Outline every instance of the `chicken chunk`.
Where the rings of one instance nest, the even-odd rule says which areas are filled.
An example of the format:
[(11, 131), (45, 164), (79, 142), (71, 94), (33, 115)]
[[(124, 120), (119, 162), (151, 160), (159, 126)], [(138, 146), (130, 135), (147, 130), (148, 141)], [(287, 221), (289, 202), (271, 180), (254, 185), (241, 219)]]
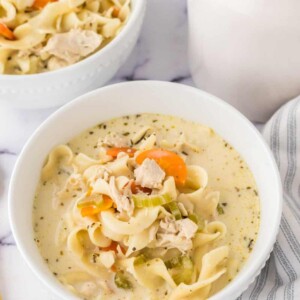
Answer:
[(98, 34), (93, 31), (89, 30), (72, 29), (71, 31), (64, 33), (60, 33), (55, 35), (48, 40), (47, 45), (43, 48), (42, 53), (46, 53), (58, 58), (68, 63), (68, 64), (72, 64), (87, 56), (96, 50), (100, 45), (103, 39)]
[(192, 221), (188, 218), (184, 218), (186, 219), (178, 220), (176, 222), (177, 227), (178, 225), (179, 232), (178, 236), (183, 237), (189, 239), (193, 238), (198, 229), (198, 226)]
[(109, 185), (111, 196), (115, 203), (117, 207), (117, 209), (120, 213), (124, 212), (128, 214), (128, 216), (131, 216), (133, 214), (134, 206), (134, 205), (132, 201), (128, 195), (124, 194), (121, 193), (118, 189), (116, 185), (115, 178), (116, 177), (112, 176), (110, 178)]
[(137, 184), (143, 186), (141, 187), (154, 188), (161, 188), (162, 184), (162, 182), (164, 179), (166, 174), (154, 160), (148, 158), (143, 161), (143, 162), (139, 167), (134, 170), (134, 175), (136, 179)]
[(197, 231), (198, 227), (194, 222), (187, 218), (186, 219), (178, 220), (177, 221), (171, 218), (167, 217), (160, 221), (160, 225), (157, 234), (156, 247), (165, 247), (169, 249), (173, 248), (177, 248), (179, 250), (184, 253), (192, 249), (193, 245), (192, 239)]
[(66, 61), (59, 58), (53, 56), (53, 57), (50, 58), (48, 62), (48, 66), (47, 64), (48, 69), (52, 71), (52, 70), (56, 70), (64, 67), (68, 65), (68, 63)]

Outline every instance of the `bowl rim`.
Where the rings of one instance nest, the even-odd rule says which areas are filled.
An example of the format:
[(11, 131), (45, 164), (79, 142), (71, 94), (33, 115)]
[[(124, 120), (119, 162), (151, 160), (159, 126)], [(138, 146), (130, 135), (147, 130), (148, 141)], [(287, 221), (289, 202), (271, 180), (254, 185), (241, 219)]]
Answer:
[[(50, 277), (41, 272), (36, 262), (30, 256), (28, 251), (19, 240), (19, 234), (14, 217), (14, 210), (17, 208), (13, 206), (12, 194), (16, 187), (14, 183), (19, 175), (20, 170), (19, 166), (24, 158), (23, 157), (29, 147), (36, 142), (36, 137), (46, 128), (58, 117), (65, 114), (74, 106), (81, 105), (91, 97), (100, 93), (104, 90), (114, 89), (126, 85), (147, 85), (158, 88), (161, 86), (167, 86), (170, 88), (176, 86), (183, 90), (197, 93), (202, 96), (218, 105), (230, 110), (240, 117), (245, 126), (246, 126), (254, 132), (257, 140), (260, 142), (270, 159), (272, 171), (274, 173), (277, 184), (276, 189), (276, 195), (278, 195), (276, 211), (277, 212), (274, 224), (274, 228), (270, 235), (269, 241), (260, 252), (260, 256), (256, 258), (252, 266), (252, 273), (249, 272), (242, 277), (237, 277), (220, 291), (208, 299), (213, 300), (234, 299), (244, 292), (255, 279), (263, 268), (273, 249), (279, 229), (281, 219), (283, 202), (282, 191), (282, 185), (278, 168), (273, 155), (268, 145), (256, 127), (241, 113), (231, 105), (215, 96), (194, 87), (182, 84), (163, 81), (151, 80), (138, 80), (140, 81), (123, 82), (110, 85), (94, 90), (78, 97), (74, 100), (68, 103), (50, 115), (34, 132), (26, 143), (21, 152), (14, 167), (9, 186), (8, 195), (8, 206), (10, 226), (18, 248), (22, 256), (36, 276), (54, 293), (67, 299), (73, 299), (71, 295), (64, 286), (62, 289), (48, 281)], [(60, 283), (55, 279), (58, 284)]]
[[(147, 0), (131, 0), (131, 6), (132, 6), (131, 13), (127, 22), (117, 36), (111, 41), (101, 49), (100, 49), (91, 55), (73, 64), (55, 70), (39, 73), (18, 75), (14, 74), (0, 74), (0, 80), (12, 81), (27, 80), (35, 80), (39, 78), (50, 79), (50, 77), (54, 77), (57, 75), (63, 75), (64, 72), (75, 72), (79, 69), (85, 64), (101, 57), (106, 55), (111, 49), (116, 48), (119, 44), (132, 30), (139, 18), (139, 14), (143, 13), (143, 7), (147, 5)], [(135, 5), (132, 5), (133, 1)]]

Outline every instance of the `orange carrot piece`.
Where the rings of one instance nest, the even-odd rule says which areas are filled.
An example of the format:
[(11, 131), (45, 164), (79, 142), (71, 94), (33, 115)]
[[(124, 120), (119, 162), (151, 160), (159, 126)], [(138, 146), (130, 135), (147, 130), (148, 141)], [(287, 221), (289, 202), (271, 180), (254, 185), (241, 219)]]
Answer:
[(42, 9), (50, 2), (55, 2), (59, 0), (35, 0), (32, 7), (36, 9)]
[(114, 158), (116, 158), (119, 153), (123, 152), (129, 155), (129, 157), (133, 157), (135, 152), (136, 152), (136, 149), (128, 147), (113, 147), (115, 148), (111, 148), (107, 149), (106, 153)]
[(120, 244), (116, 243), (118, 242), (112, 241), (110, 245), (106, 247), (102, 247), (101, 250), (104, 251), (112, 251), (117, 252), (117, 246)]
[(117, 272), (117, 268), (114, 264), (110, 269), (113, 273), (116, 273)]
[(145, 187), (141, 187), (143, 186), (138, 185), (134, 182), (132, 182), (131, 185), (131, 192), (134, 194), (138, 194), (136, 193), (142, 192), (146, 194), (151, 194), (152, 190), (152, 189)]
[[(117, 253), (117, 248), (119, 244), (118, 242), (112, 241), (113, 242), (109, 245), (111, 246), (101, 248), (102, 251), (113, 251)], [(127, 253), (126, 252), (125, 250), (121, 245), (120, 248), (123, 254)]]
[(155, 160), (161, 168), (165, 171), (168, 176), (173, 176), (177, 185), (184, 185), (186, 180), (187, 174), (187, 169), (185, 163), (182, 158), (175, 153), (174, 152), (162, 149), (150, 149), (152, 150), (147, 150), (141, 153), (137, 156), (136, 161), (138, 164), (142, 164), (143, 161), (147, 158)]
[(112, 207), (113, 203), (113, 201), (109, 196), (103, 195), (103, 203), (102, 203), (99, 205), (94, 204), (81, 208), (81, 215), (84, 217), (88, 216), (92, 216), (108, 209)]
[(0, 23), (0, 35), (1, 35), (5, 38), (10, 40), (14, 40), (15, 39), (15, 35), (14, 34), (4, 23)]
[(120, 10), (118, 7), (114, 7), (113, 11), (112, 12), (112, 17), (114, 18), (118, 18)]

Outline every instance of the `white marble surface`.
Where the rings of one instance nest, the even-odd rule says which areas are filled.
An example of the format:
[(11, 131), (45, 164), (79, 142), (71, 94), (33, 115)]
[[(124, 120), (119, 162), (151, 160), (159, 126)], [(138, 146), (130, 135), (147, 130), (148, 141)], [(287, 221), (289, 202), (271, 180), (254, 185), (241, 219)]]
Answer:
[[(0, 300), (2, 295), (3, 300), (49, 300), (57, 299), (35, 276), (23, 260), (18, 251), (11, 233), (8, 219), (7, 202), (8, 185), (15, 162), (25, 142), (42, 121), (46, 119), (55, 109), (31, 111), (17, 110), (0, 107)], [(192, 85), (187, 62), (187, 21), (186, 0), (148, 0), (148, 8), (142, 33), (134, 51), (131, 56), (112, 81), (112, 83), (129, 80), (150, 79), (173, 81)]]

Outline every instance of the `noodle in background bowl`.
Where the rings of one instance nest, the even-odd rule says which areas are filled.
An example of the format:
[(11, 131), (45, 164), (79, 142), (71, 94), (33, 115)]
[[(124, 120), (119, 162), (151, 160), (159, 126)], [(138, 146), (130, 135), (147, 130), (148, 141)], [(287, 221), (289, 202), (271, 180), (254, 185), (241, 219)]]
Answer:
[(66, 289), (53, 275), (41, 256), (34, 240), (32, 224), (32, 208), (35, 192), (40, 176), (41, 169), (46, 156), (54, 146), (66, 142), (84, 130), (94, 125), (113, 118), (131, 114), (147, 113), (158, 113), (178, 116), (190, 121), (194, 121), (211, 127), (234, 147), (241, 155), (248, 165), (255, 178), (260, 196), (261, 222), (257, 241), (251, 254), (245, 265), (232, 282), (219, 292), (210, 298), (210, 300), (231, 300), (236, 298), (250, 285), (261, 270), (269, 256), (275, 242), (280, 222), (282, 206), (282, 193), (280, 179), (275, 161), (268, 147), (255, 127), (240, 113), (228, 104), (213, 96), (197, 89), (179, 84), (155, 81), (135, 81), (108, 86), (89, 93), (80, 97), (60, 109), (49, 118), (37, 129), (24, 148), (16, 164), (11, 181), (9, 191), (9, 212), (11, 225), (15, 240), (24, 258), (35, 273), (50, 289), (62, 298), (67, 300), (79, 299)]
[(117, 36), (103, 48), (86, 58), (72, 65), (53, 71), (43, 73), (24, 75), (4, 75), (0, 74), (0, 105), (4, 105), (26, 109), (38, 109), (59, 106), (89, 91), (102, 86), (115, 75), (117, 71), (125, 61), (134, 47), (140, 32), (146, 8), (146, 0), (131, 0), (131, 13), (127, 23)]

